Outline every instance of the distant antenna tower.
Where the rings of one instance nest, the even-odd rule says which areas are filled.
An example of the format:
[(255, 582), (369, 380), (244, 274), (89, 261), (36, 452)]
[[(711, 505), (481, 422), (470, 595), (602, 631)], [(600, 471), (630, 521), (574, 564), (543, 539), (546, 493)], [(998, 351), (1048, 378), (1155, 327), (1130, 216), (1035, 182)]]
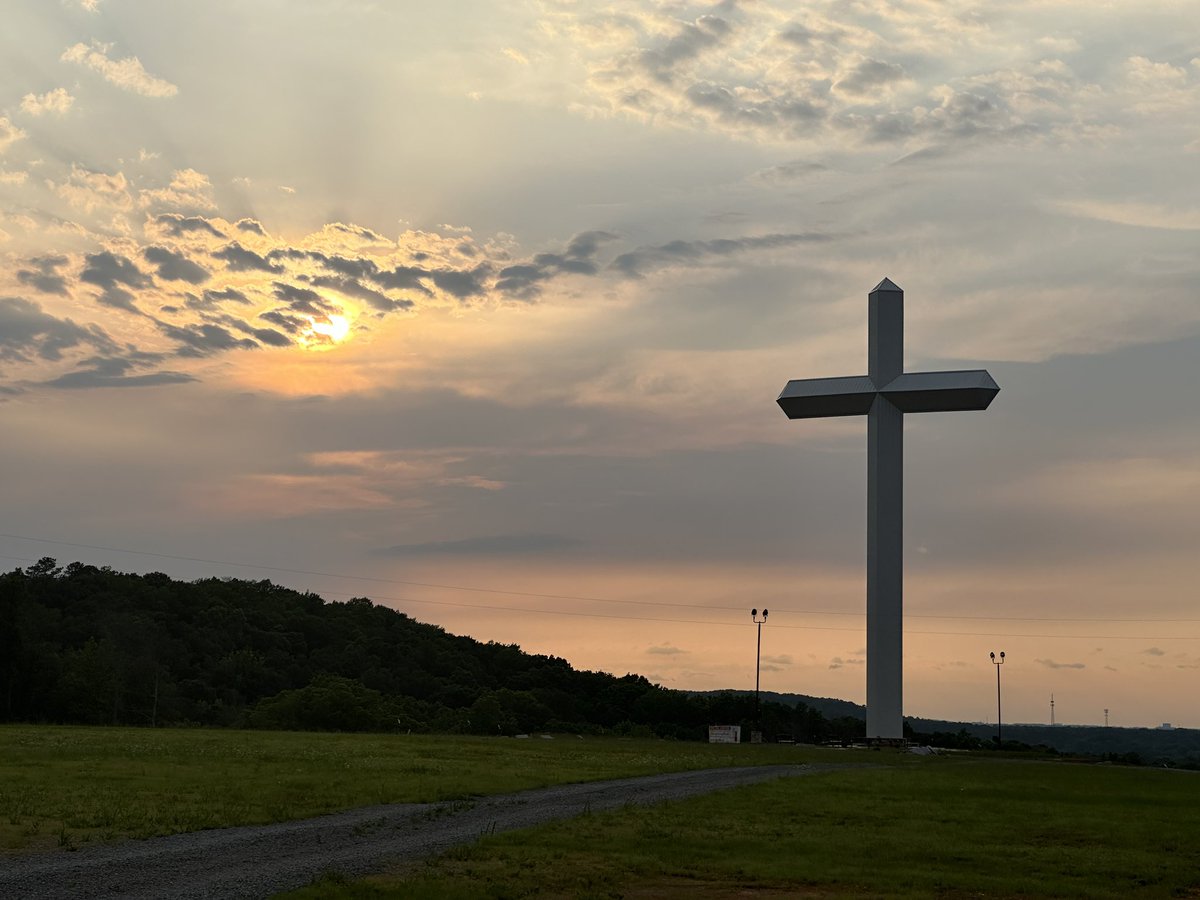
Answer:
[(1050, 723), (1051, 727), (1055, 727), (1055, 702), (1053, 693), (1051, 693), (1050, 698)]
[(1105, 727), (1108, 727), (1109, 723), (1109, 709), (1105, 707), (1104, 711), (1105, 721)]

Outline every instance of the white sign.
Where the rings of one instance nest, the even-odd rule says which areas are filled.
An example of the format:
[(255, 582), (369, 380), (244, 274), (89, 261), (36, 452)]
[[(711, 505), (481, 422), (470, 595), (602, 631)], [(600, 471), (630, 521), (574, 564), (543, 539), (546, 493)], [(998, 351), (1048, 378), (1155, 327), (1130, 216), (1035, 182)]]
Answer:
[(741, 726), (735, 725), (709, 725), (709, 743), (740, 743), (740, 739)]

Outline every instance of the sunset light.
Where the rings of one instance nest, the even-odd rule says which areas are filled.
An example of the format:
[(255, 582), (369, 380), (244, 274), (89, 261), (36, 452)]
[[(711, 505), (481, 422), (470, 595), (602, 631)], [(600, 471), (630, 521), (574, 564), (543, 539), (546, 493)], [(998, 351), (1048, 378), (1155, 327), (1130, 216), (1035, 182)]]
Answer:
[[(986, 654), (1004, 647), (1004, 715), (1034, 722), (1054, 692), (1061, 722), (1200, 726), (1200, 622), (1193, 621), (1200, 504), (1200, 46), (1182, 3), (958, 0), (881, 3), (689, 0), (472, 3), (167, 3), (148, 0), (10, 0), (0, 32), (0, 466), (6, 522), (0, 552), (11, 569), (48, 556), (189, 578), (265, 577), (336, 600), (365, 597), (440, 628), (685, 690), (753, 689), (757, 672), (752, 607), (773, 613), (762, 630), (761, 689), (863, 701), (866, 681), (867, 466), (883, 446), (866, 421), (819, 416), (790, 424), (775, 402), (784, 383), (832, 379), (860, 405), (870, 365), (868, 291), (887, 276), (907, 292), (898, 373), (988, 372), (1003, 389), (985, 413), (907, 415), (894, 465), (904, 534), (888, 565), (903, 565), (903, 691), (903, 714), (974, 722), (995, 714), (995, 674)], [(157, 675), (141, 661), (124, 671), (140, 696), (153, 697)]]

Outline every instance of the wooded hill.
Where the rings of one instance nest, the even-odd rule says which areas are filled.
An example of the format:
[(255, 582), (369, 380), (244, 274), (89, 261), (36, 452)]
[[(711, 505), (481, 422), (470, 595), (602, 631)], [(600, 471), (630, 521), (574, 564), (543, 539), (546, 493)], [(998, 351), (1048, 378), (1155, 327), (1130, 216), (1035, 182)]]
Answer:
[[(319, 730), (509, 734), (542, 731), (622, 734), (704, 740), (708, 724), (740, 724), (747, 734), (757, 719), (752, 692), (688, 692), (665, 689), (640, 676), (576, 670), (560, 657), (527, 654), (518, 647), (456, 636), (362, 597), (339, 603), (262, 581), (211, 578), (183, 583), (160, 573), (141, 575), (76, 563), (61, 568), (48, 556), (30, 567), (0, 575), (0, 721), (91, 724), (224, 726)], [(1200, 731), (1005, 725), (1006, 750), (1033, 745), (1130, 761), (1162, 762), (1200, 767)], [(766, 739), (791, 738), (802, 742), (849, 741), (865, 734), (862, 708), (847, 701), (763, 691), (760, 722)], [(938, 746), (972, 749), (994, 746), (991, 726), (907, 718), (906, 736)]]
[[(631, 734), (703, 740), (709, 724), (742, 724), (746, 732), (755, 718), (754, 697), (729, 693), (695, 696), (654, 685), (641, 676), (575, 670), (562, 658), (524, 653), (517, 645), (486, 643), (451, 634), (362, 597), (335, 603), (268, 582), (212, 578), (183, 583), (160, 573), (137, 575), (75, 562), (62, 569), (49, 557), (27, 568), (0, 575), (0, 716), (6, 721), (101, 724), (234, 726), (295, 729), (433, 731), (447, 733), (508, 734), (536, 731)], [(768, 740), (784, 736), (807, 742), (850, 739), (863, 735), (861, 719), (827, 717), (804, 704), (762, 703), (761, 721)]]

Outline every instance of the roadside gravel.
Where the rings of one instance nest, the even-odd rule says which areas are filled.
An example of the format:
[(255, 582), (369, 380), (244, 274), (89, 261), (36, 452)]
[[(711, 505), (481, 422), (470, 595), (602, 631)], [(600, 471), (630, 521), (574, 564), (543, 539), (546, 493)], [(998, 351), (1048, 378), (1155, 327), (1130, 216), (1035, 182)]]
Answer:
[(843, 766), (801, 765), (725, 768), (558, 786), (466, 801), (373, 806), (305, 820), (270, 825), (211, 830), (82, 849), (24, 856), (0, 857), (0, 898), (72, 900), (79, 898), (259, 898), (307, 884), (324, 872), (335, 871), (359, 877), (393, 863), (415, 860), (491, 834), (632, 804), (652, 804), (784, 777), (792, 777)]

